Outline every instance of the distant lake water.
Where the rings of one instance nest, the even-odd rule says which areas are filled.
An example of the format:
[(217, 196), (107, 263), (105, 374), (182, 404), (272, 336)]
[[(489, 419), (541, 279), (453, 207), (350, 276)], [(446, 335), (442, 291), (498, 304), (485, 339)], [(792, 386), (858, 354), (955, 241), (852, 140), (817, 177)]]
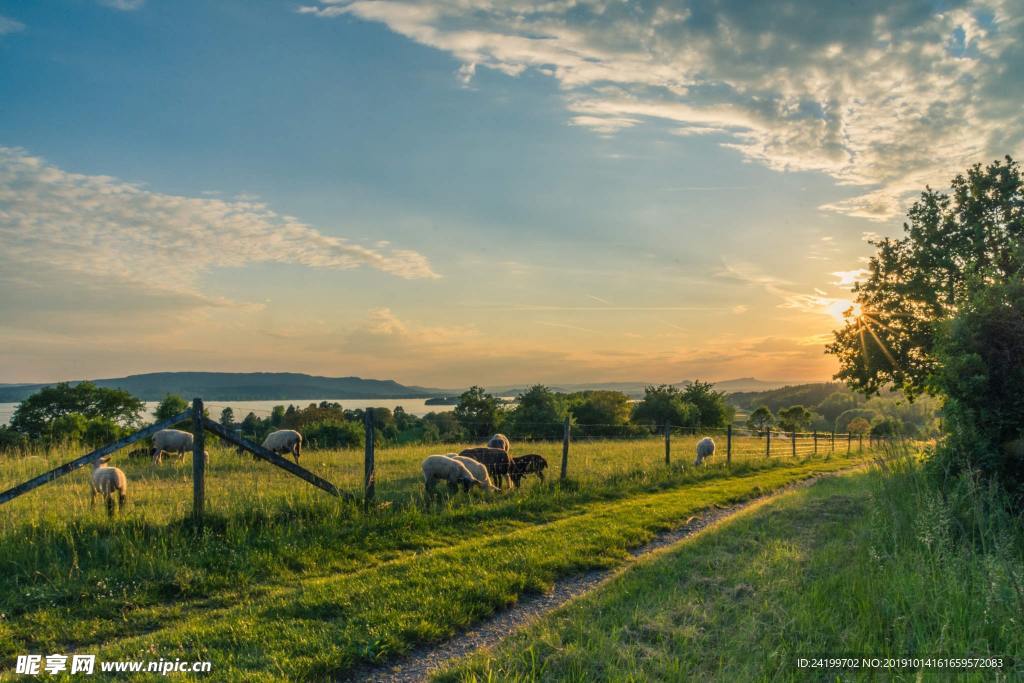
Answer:
[[(340, 403), (345, 409), (359, 409), (383, 407), (393, 410), (400, 405), (407, 413), (419, 416), (432, 412), (447, 412), (454, 409), (455, 405), (427, 405), (425, 398), (367, 399), (327, 399), (272, 400), (254, 401), (206, 401), (205, 405), (213, 419), (217, 419), (224, 407), (232, 407), (236, 420), (241, 421), (250, 411), (261, 417), (269, 416), (274, 406), (279, 405), (287, 406), (292, 404), (299, 408), (303, 408), (310, 404), (325, 401)], [(0, 424), (8, 424), (18, 403), (0, 403)], [(146, 402), (143, 418), (151, 419), (158, 402)]]

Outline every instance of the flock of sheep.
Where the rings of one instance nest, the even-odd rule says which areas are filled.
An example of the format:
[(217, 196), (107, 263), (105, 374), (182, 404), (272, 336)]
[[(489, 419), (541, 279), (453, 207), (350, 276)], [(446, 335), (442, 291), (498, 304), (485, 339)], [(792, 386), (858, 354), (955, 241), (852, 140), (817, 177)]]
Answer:
[[(460, 484), (466, 492), (475, 486), (488, 491), (499, 491), (505, 480), (518, 489), (524, 476), (535, 473), (542, 482), (548, 462), (539, 454), (528, 454), (515, 457), (511, 456), (511, 443), (505, 435), (500, 433), (492, 436), (485, 446), (466, 449), (458, 453), (430, 455), (421, 463), (427, 497), (433, 496), (438, 481), (445, 481), (451, 493), (457, 492)], [(92, 484), (92, 505), (98, 493), (104, 497), (109, 515), (114, 513), (114, 496), (116, 493), (118, 510), (122, 509), (127, 497), (127, 477), (119, 468), (108, 466), (108, 456), (93, 463)], [(163, 429), (154, 434), (150, 455), (155, 464), (161, 464), (164, 453), (177, 454), (178, 462), (193, 449), (193, 435), (189, 432), (173, 429)], [(262, 444), (263, 448), (281, 455), (290, 453), (297, 464), (301, 453), (302, 435), (294, 430), (278, 430), (269, 434)], [(715, 454), (715, 443), (709, 436), (697, 442), (695, 466)]]
[(465, 492), (474, 486), (489, 491), (499, 491), (506, 478), (510, 485), (518, 488), (524, 476), (535, 473), (542, 482), (547, 464), (546, 460), (537, 453), (514, 457), (510, 455), (511, 445), (509, 439), (501, 433), (493, 435), (485, 446), (466, 449), (458, 453), (430, 455), (421, 463), (427, 497), (433, 495), (437, 482), (446, 481), (450, 492), (455, 493), (461, 484)]

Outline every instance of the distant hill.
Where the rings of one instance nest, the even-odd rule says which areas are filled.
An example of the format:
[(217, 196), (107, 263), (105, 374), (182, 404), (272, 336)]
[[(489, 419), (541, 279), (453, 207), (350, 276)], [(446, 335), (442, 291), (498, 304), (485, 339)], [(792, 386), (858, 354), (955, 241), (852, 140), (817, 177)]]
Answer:
[(848, 387), (840, 383), (826, 382), (794, 385), (765, 391), (748, 391), (731, 393), (728, 398), (729, 402), (742, 409), (749, 410), (763, 405), (776, 413), (779, 409), (798, 404), (808, 407), (816, 406), (833, 393), (853, 393)]
[[(126, 390), (138, 398), (149, 401), (159, 400), (168, 394), (176, 394), (189, 399), (197, 396), (209, 400), (265, 400), (406, 398), (427, 397), (445, 393), (439, 390), (403, 385), (391, 380), (379, 380), (350, 377), (331, 378), (297, 373), (162, 372), (133, 375), (125, 377), (92, 380), (99, 386)], [(17, 402), (46, 386), (54, 384), (0, 385), (0, 402)]]
[[(604, 382), (573, 384), (562, 384), (548, 385), (552, 391), (566, 393), (591, 390), (611, 390), (620, 391), (634, 398), (643, 397), (646, 386), (658, 383), (635, 382)], [(793, 384), (793, 382), (762, 380), (750, 377), (720, 381), (714, 383), (715, 389), (729, 393), (740, 392), (761, 391), (779, 388)], [(496, 395), (516, 395), (528, 389), (529, 385), (508, 385), (510, 386), (488, 387), (489, 392)], [(691, 384), (693, 380), (684, 380), (673, 385), (682, 388)]]

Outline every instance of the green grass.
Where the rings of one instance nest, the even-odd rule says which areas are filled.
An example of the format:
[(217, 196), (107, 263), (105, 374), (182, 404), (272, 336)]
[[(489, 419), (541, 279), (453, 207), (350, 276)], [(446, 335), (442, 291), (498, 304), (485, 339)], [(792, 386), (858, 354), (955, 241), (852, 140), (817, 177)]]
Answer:
[[(213, 660), (219, 679), (311, 679), (339, 675), (362, 663), (384, 660), (419, 643), (435, 640), (513, 601), (524, 592), (545, 589), (556, 577), (624, 561), (626, 549), (708, 505), (740, 499), (814, 473), (852, 465), (844, 456), (825, 460), (762, 459), (736, 463), (732, 469), (665, 466), (660, 441), (574, 443), (570, 480), (563, 485), (531, 481), (522, 491), (485, 498), (462, 494), (434, 506), (425, 506), (417, 466), (430, 447), (390, 449), (379, 452), (379, 494), (393, 505), (370, 516), (266, 465), (213, 449), (208, 482), (210, 517), (202, 530), (187, 523), (191, 488), (188, 464), (151, 465), (144, 460), (118, 462), (129, 475), (131, 504), (124, 515), (108, 521), (101, 507), (88, 508), (88, 471), (77, 473), (0, 507), (0, 662), (28, 652), (94, 651), (104, 656), (143, 655)], [(361, 457), (353, 451), (304, 453), (304, 464), (350, 491), (360, 479)], [(0, 487), (18, 482), (67, 458), (69, 454), (53, 453), (0, 462)], [(536, 453), (561, 446), (539, 444)]]
[[(441, 681), (740, 680), (799, 680), (899, 678), (913, 680), (917, 672), (806, 671), (796, 668), (796, 658), (817, 656), (894, 657), (958, 657), (996, 655), (1007, 657), (1003, 680), (1024, 677), (1024, 534), (1020, 522), (1000, 510), (995, 496), (975, 490), (957, 498), (939, 496), (915, 466), (904, 462), (886, 470), (827, 479), (746, 512), (673, 549), (642, 560), (597, 591), (557, 611), (500, 645), (496, 652), (475, 655), (436, 677)], [(963, 679), (992, 680), (993, 673), (973, 673)]]

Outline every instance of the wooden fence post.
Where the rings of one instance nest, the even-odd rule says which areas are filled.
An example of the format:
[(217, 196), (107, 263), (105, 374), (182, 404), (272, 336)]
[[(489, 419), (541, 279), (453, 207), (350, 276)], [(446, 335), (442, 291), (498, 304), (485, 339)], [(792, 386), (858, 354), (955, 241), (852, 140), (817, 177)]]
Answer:
[(368, 508), (375, 496), (375, 470), (374, 433), (373, 412), (371, 408), (367, 408), (364, 413), (365, 450), (364, 453), (364, 509)]
[(205, 499), (205, 470), (206, 462), (205, 451), (204, 410), (202, 398), (194, 398), (192, 404), (193, 459), (193, 516), (197, 521), (201, 521), (204, 515)]
[(727, 467), (731, 466), (732, 444), (732, 424), (730, 423), (727, 427)]
[(836, 433), (834, 429), (833, 429), (831, 433), (831, 443), (830, 452), (834, 453), (835, 451), (835, 439)]
[(848, 438), (847, 440), (848, 442), (847, 447), (848, 445), (847, 451), (848, 455), (851, 451), (852, 437), (852, 433), (848, 433)]
[(563, 435), (562, 458), (561, 465), (560, 480), (564, 481), (567, 476), (568, 456), (569, 452), (570, 432), (570, 422), (569, 417), (566, 417), (563, 425)]
[(766, 458), (771, 458), (771, 428), (769, 427), (766, 432)]
[(791, 442), (792, 456), (796, 458), (796, 433), (794, 429), (791, 433)]
[(670, 466), (671, 440), (671, 423), (666, 422), (664, 430), (665, 450), (665, 464)]
[(863, 452), (863, 434), (859, 434), (859, 452)]
[(813, 432), (813, 456), (817, 456), (818, 452), (818, 448), (817, 444), (818, 440), (818, 434), (815, 429)]

